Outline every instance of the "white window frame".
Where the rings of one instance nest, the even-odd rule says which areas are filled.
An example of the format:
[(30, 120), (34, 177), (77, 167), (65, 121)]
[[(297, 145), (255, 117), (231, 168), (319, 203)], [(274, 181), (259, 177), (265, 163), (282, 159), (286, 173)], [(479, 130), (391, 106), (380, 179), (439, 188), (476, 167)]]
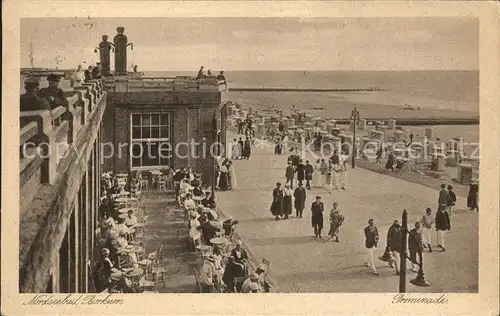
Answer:
[[(129, 152), (129, 165), (131, 171), (142, 170), (150, 170), (165, 169), (171, 167), (168, 165), (146, 166), (142, 166), (142, 157), (141, 160), (141, 166), (132, 166), (132, 156), (130, 153), (130, 146), (135, 142), (160, 142), (169, 141), (171, 138), (172, 129), (171, 112), (152, 111), (154, 112), (134, 112), (129, 115), (130, 122), (129, 127), (130, 125), (130, 144), (127, 149)], [(161, 125), (161, 119), (160, 121), (160, 125), (153, 125), (159, 127), (168, 126), (168, 131), (169, 137), (151, 138), (133, 138), (133, 127), (140, 127), (142, 130), (142, 115), (153, 115), (155, 114), (160, 115), (167, 115), (168, 119), (167, 118), (168, 125)], [(133, 125), (133, 115), (141, 115), (141, 126)], [(149, 127), (154, 126), (150, 124)]]

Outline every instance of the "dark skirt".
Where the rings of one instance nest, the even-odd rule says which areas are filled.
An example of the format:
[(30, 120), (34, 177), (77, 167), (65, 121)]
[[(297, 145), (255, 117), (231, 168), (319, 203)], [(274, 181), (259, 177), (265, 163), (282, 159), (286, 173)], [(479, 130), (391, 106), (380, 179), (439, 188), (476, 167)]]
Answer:
[(271, 205), (271, 210), (270, 210), (273, 216), (282, 216), (283, 214), (283, 208), (282, 201), (273, 201)]
[(324, 228), (323, 227), (323, 217), (312, 217), (312, 225), (313, 227), (316, 226), (320, 229)]
[(224, 191), (228, 189), (228, 177), (227, 173), (222, 173), (221, 171), (219, 181), (219, 188)]
[(283, 199), (283, 211), (284, 215), (288, 215), (292, 214), (292, 197), (290, 196), (285, 196)]
[(478, 207), (477, 202), (477, 195), (475, 194), (469, 194), (467, 200), (467, 205), (470, 209), (474, 209)]

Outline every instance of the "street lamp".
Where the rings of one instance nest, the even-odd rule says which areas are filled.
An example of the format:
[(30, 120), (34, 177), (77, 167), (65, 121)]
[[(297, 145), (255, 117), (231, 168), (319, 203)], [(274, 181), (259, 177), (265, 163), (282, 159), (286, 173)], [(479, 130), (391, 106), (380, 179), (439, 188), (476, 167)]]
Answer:
[[(406, 293), (406, 259), (408, 259), (406, 251), (407, 241), (407, 235), (411, 236), (412, 238), (416, 237), (408, 233), (407, 215), (407, 211), (404, 209), (402, 216), (402, 251), (400, 263), (400, 270), (399, 293)], [(430, 286), (430, 282), (428, 282), (425, 278), (423, 270), (423, 261), (422, 248), (418, 246), (419, 262), (419, 270), (417, 275), (415, 279), (409, 280), (413, 285), (421, 287), (426, 287)]]
[[(212, 198), (215, 198), (215, 194), (216, 178), (217, 178), (216, 171), (215, 160), (216, 158), (214, 154), (212, 158), (211, 169), (211, 194)], [(217, 129), (218, 131), (217, 124), (216, 113), (213, 114), (212, 123), (212, 140), (213, 138), (212, 144), (213, 146), (213, 143), (217, 142), (217, 155), (219, 155), (221, 150), (217, 138)], [(210, 155), (212, 155), (212, 148), (210, 151)]]
[(351, 111), (351, 114), (350, 119), (353, 120), (353, 139), (352, 144), (353, 142), (352, 157), (352, 167), (354, 170), (355, 166), (355, 159), (357, 154), (356, 145), (356, 137), (357, 121), (360, 117), (359, 112), (354, 106), (354, 110)]

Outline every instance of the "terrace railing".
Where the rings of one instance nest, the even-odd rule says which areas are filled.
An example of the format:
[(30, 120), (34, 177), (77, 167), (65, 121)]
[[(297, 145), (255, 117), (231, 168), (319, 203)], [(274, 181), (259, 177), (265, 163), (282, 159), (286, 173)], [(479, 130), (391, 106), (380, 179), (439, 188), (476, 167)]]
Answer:
[(65, 92), (67, 103), (52, 110), (24, 111), (20, 112), (20, 186), (23, 199), (30, 200), (29, 195), (37, 192), (36, 187), (40, 184), (54, 184), (57, 177), (57, 168), (60, 161), (64, 156), (68, 147), (78, 139), (80, 130), (92, 116), (97, 107), (105, 103), (106, 95), (101, 80), (92, 80), (71, 91)]

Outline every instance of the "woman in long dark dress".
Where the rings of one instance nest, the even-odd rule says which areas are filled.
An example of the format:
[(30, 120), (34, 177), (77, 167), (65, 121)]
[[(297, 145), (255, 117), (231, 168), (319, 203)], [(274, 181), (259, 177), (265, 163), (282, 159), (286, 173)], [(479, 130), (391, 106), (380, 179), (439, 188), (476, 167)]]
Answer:
[(390, 170), (394, 171), (395, 159), (394, 154), (391, 152), (388, 157), (387, 164), (386, 162), (385, 168), (386, 170)]
[(245, 153), (244, 155), (246, 159), (249, 159), (251, 154), (251, 143), (248, 137), (247, 137), (244, 144), (244, 153)]
[(286, 184), (283, 190), (283, 214), (285, 219), (288, 219), (289, 215), (293, 214), (292, 213), (292, 195), (293, 193), (288, 184)]
[(281, 188), (281, 183), (278, 182), (275, 189), (273, 191), (273, 200), (271, 206), (271, 214), (275, 216), (275, 220), (279, 220), (279, 216), (283, 216), (283, 192)]
[(229, 181), (228, 180), (228, 170), (226, 166), (227, 165), (222, 165), (220, 169), (219, 185), (219, 189), (223, 191), (226, 191), (228, 188)]
[(467, 205), (470, 211), (477, 210), (478, 212), (478, 183), (474, 182), (470, 184), (470, 186), (467, 201)]

